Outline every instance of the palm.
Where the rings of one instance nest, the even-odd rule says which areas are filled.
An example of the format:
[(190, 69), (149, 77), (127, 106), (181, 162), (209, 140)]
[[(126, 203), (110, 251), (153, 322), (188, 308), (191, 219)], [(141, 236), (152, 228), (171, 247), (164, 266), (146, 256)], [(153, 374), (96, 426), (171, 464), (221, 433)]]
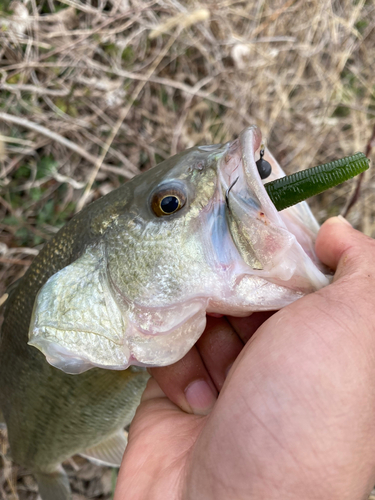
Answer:
[[(209, 394), (204, 391), (189, 400), (180, 391), (181, 387), (188, 387), (191, 382), (206, 380), (212, 392), (212, 406), (223, 386), (229, 368), (239, 355), (247, 341), (257, 329), (272, 313), (267, 312), (255, 314), (246, 318), (231, 318), (231, 324), (223, 318), (208, 318), (207, 328), (198, 342), (183, 359), (171, 366), (151, 369), (152, 374), (162, 386), (165, 394), (154, 379), (150, 380), (130, 429), (129, 442), (121, 468), (115, 500), (130, 498), (153, 500), (172, 498), (178, 498), (178, 491), (182, 483), (180, 479), (186, 471), (191, 454), (201, 432), (207, 421), (207, 417), (195, 413), (209, 413), (209, 409), (204, 409), (205, 404), (210, 405)], [(166, 491), (171, 492), (167, 498)]]

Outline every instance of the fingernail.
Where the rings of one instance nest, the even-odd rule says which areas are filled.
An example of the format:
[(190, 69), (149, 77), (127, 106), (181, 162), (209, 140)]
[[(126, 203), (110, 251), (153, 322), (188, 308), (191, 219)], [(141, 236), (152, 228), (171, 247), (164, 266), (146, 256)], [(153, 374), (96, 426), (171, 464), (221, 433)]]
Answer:
[(347, 219), (346, 220), (343, 216), (340, 215), (336, 217), (342, 222), (345, 223), (351, 227), (352, 227), (352, 226)]
[(202, 380), (192, 382), (186, 389), (185, 392), (185, 396), (188, 403), (193, 411), (194, 414), (201, 415), (207, 415), (210, 411), (214, 405), (216, 401), (216, 394), (214, 394), (211, 388), (206, 381)]
[(343, 216), (339, 215), (338, 216), (327, 219), (327, 221), (326, 222), (330, 224), (341, 224), (343, 223), (348, 225), (351, 227), (352, 227), (351, 225)]

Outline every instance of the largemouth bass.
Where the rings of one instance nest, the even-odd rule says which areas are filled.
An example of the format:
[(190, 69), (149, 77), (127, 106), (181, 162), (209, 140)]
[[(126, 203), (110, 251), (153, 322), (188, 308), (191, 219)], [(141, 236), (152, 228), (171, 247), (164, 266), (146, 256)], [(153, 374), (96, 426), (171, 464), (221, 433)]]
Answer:
[[(31, 469), (36, 475), (43, 500), (66, 500), (70, 498), (69, 484), (60, 463), (77, 453), (111, 465), (119, 465), (126, 443), (122, 429), (131, 421), (148, 378), (144, 367), (169, 365), (184, 356), (204, 331), (207, 313), (245, 316), (254, 311), (278, 309), (328, 284), (329, 280), (313, 251), (318, 225), (305, 202), (278, 213), (267, 194), (255, 163), (259, 154), (261, 135), (256, 126), (243, 130), (238, 139), (225, 144), (195, 147), (170, 158), (83, 209), (46, 244), (7, 301), (0, 343), (0, 406), (7, 426), (12, 455), (16, 462)], [(267, 182), (285, 175), (276, 161), (267, 150), (264, 157), (273, 168)]]

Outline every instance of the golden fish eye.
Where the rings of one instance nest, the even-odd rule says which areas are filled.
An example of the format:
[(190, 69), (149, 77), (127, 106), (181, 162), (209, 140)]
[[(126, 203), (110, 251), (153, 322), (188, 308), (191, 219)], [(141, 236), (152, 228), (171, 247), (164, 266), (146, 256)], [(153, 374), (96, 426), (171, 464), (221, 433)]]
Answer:
[(157, 216), (160, 217), (170, 215), (176, 212), (182, 208), (185, 204), (186, 200), (186, 196), (182, 190), (174, 188), (166, 188), (156, 193), (152, 196), (151, 205), (152, 209)]

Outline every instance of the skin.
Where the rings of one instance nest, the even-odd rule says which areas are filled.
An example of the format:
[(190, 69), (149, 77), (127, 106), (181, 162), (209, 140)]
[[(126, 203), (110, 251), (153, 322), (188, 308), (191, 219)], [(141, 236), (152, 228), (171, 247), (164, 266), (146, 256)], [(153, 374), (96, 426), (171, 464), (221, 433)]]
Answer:
[(312, 500), (356, 500), (367, 498), (375, 481), (375, 297), (375, 241), (363, 235), (339, 218), (332, 218), (322, 226), (316, 244), (318, 257), (336, 272), (331, 285), (305, 297), (274, 314), (257, 314), (247, 318), (211, 318), (205, 333), (194, 348), (179, 362), (171, 366), (151, 370), (152, 375), (130, 430), (129, 443), (119, 474), (115, 500), (265, 499)]

